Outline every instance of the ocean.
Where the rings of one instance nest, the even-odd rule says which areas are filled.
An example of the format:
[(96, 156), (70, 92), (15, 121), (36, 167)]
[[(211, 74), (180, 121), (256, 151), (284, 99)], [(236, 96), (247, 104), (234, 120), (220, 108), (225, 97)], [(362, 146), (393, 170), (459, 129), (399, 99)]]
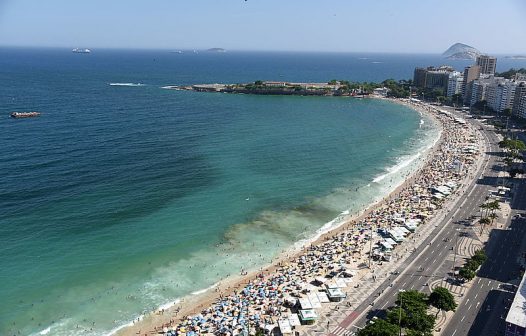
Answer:
[[(358, 81), (411, 78), (414, 67), (448, 63), (461, 70), (468, 62), (446, 62), (436, 55), (250, 53), (246, 52), (208, 53), (120, 50), (95, 50), (90, 54), (75, 54), (63, 49), (0, 49), (1, 102), (0, 113), (0, 256), (0, 335), (108, 335), (141, 314), (191, 297), (226, 277), (262, 267), (281, 252), (306, 242), (385, 195), (422, 162), (422, 152), (436, 140), (440, 131), (433, 121), (406, 107), (379, 100), (338, 97), (292, 97), (235, 95), (165, 90), (162, 86), (201, 83), (239, 83), (257, 80), (324, 81), (339, 79)], [(41, 111), (39, 118), (15, 120), (8, 117), (12, 111)], [(522, 66), (522, 61), (505, 60), (499, 64), (499, 70)]]

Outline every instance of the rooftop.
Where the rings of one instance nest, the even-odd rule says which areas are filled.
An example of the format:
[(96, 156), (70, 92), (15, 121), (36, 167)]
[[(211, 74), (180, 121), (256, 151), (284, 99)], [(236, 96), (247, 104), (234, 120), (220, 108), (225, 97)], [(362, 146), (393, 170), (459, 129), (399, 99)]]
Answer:
[(506, 322), (525, 328), (526, 328), (526, 273), (520, 284), (509, 311), (506, 318)]

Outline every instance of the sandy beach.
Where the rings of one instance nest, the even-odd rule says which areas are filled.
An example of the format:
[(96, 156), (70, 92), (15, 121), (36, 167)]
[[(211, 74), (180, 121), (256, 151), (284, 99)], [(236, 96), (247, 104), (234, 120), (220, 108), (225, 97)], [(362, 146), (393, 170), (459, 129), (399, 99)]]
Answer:
[[(368, 264), (373, 257), (369, 255), (373, 245), (377, 248), (380, 238), (374, 231), (380, 228), (388, 230), (408, 222), (424, 225), (444, 204), (447, 194), (432, 194), (430, 188), (449, 183), (449, 191), (453, 194), (459, 189), (462, 179), (468, 176), (469, 170), (473, 165), (475, 153), (462, 152), (468, 143), (480, 146), (473, 130), (448, 115), (429, 111), (429, 107), (407, 101), (390, 100), (395, 103), (402, 104), (435, 118), (442, 127), (441, 138), (426, 152), (423, 166), (413, 173), (406, 176), (404, 182), (388, 195), (366, 209), (360, 214), (346, 218), (344, 224), (322, 235), (314, 242), (297, 251), (284, 253), (264, 269), (228, 278), (201, 294), (187, 297), (168, 308), (154, 311), (135, 321), (129, 326), (117, 331), (116, 335), (187, 334), (200, 334), (235, 335), (240, 333), (247, 324), (253, 334), (256, 327), (277, 326), (278, 319), (283, 321), (298, 311), (298, 299), (308, 297), (315, 303), (317, 297), (323, 300), (327, 283), (339, 283), (342, 290), (350, 283), (357, 286), (365, 273), (369, 272)], [(452, 169), (453, 160), (461, 160), (462, 171)], [(397, 254), (396, 247), (385, 255)], [(332, 278), (331, 273), (339, 275)], [(380, 259), (385, 254), (378, 254)]]

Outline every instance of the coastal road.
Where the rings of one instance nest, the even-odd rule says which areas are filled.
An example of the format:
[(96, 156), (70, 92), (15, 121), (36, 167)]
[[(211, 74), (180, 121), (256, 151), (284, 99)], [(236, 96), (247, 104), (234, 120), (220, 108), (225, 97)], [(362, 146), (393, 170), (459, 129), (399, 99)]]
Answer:
[(505, 317), (514, 295), (514, 288), (507, 283), (520, 277), (520, 266), (519, 262), (526, 248), (526, 218), (514, 218), (513, 214), (522, 206), (526, 205), (526, 187), (521, 183), (517, 188), (511, 206), (513, 210), (511, 217), (502, 229), (493, 229), (489, 240), (486, 246), (486, 251), (488, 259), (479, 271), (477, 277), (465, 296), (453, 317), (445, 329), (443, 335), (504, 335)]
[[(460, 198), (453, 210), (448, 212), (433, 231), (403, 264), (397, 270), (398, 275), (393, 274), (380, 285), (377, 291), (372, 294), (350, 314), (339, 325), (331, 334), (335, 335), (340, 334), (340, 330), (356, 330), (363, 327), (373, 316), (381, 316), (383, 310), (395, 304), (396, 297), (401, 290), (409, 290), (413, 289), (430, 292), (432, 284), (444, 285), (446, 280), (453, 270), (453, 259), (456, 259), (456, 264), (461, 265), (461, 257), (452, 255), (452, 249), (458, 248), (459, 234), (475, 237), (475, 228), (471, 224), (470, 217), (480, 214), (479, 204), (484, 203), (490, 190), (494, 189), (493, 185), (497, 183), (497, 177), (499, 170), (499, 156), (500, 151), (497, 144), (498, 139), (493, 132), (483, 130), (483, 134), (489, 145), (489, 157), (484, 163), (479, 175), (468, 187), (464, 196)], [(467, 248), (475, 249), (482, 245)], [(404, 248), (403, 244), (400, 248)]]

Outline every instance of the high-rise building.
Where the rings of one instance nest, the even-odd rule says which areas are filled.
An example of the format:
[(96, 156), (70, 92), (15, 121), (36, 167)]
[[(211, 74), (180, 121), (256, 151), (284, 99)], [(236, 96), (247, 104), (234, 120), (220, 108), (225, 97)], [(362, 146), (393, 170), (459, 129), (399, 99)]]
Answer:
[(485, 55), (478, 55), (476, 61), (476, 66), (477, 64), (480, 68), (480, 73), (482, 74), (486, 74), (491, 75), (495, 74), (497, 58), (496, 57)]
[(448, 82), (449, 78), (449, 74), (454, 71), (452, 67), (448, 66), (442, 66), (437, 68), (433, 67), (423, 68), (415, 68), (414, 73), (413, 82), (416, 87), (420, 88), (433, 89), (437, 89), (442, 90), (445, 95), (447, 91)]
[(514, 299), (509, 308), (505, 321), (505, 336), (526, 336), (526, 314), (525, 310), (526, 302), (526, 275), (523, 275), (522, 281), (521, 281), (515, 294)]
[(470, 103), (471, 99), (471, 84), (474, 80), (479, 78), (480, 76), (480, 67), (477, 65), (473, 65), (465, 68), (464, 73), (462, 87), (462, 95), (465, 103)]
[(525, 95), (521, 97), (518, 105), (517, 114), (518, 117), (525, 118), (526, 120), (526, 95)]
[(425, 88), (426, 78), (427, 69), (419, 67), (416, 67), (414, 71), (413, 83), (416, 87), (421, 88)]
[(447, 97), (451, 97), (455, 94), (461, 93), (462, 88), (463, 78), (462, 73), (458, 72), (459, 71), (454, 71), (449, 74), (447, 90)]
[(512, 108), (512, 114), (523, 118), (526, 118), (526, 82), (520, 82), (515, 89), (515, 91)]
[(514, 97), (515, 91), (517, 84), (515, 81), (508, 80), (502, 77), (490, 77), (491, 81), (486, 89), (485, 99), (489, 107), (495, 111), (499, 113), (508, 108), (512, 108)]

